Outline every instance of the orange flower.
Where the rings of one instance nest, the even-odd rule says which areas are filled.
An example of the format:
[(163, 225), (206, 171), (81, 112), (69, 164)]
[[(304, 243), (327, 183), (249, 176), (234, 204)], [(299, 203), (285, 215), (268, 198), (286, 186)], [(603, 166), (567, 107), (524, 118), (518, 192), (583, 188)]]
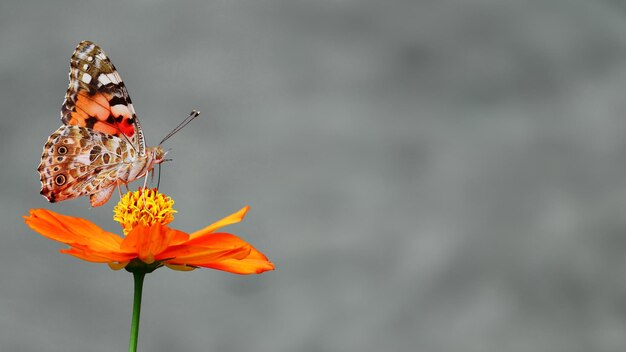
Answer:
[(261, 253), (246, 242), (234, 235), (215, 231), (225, 226), (240, 222), (248, 210), (248, 206), (200, 230), (190, 234), (168, 227), (167, 224), (173, 220), (172, 199), (154, 190), (141, 190), (127, 193), (114, 209), (115, 214), (114, 219), (120, 222), (126, 236), (122, 238), (112, 233), (105, 231), (89, 221), (79, 218), (62, 215), (45, 209), (32, 209), (30, 215), (24, 217), (28, 226), (45, 237), (71, 246), (60, 251), (87, 261), (99, 263), (108, 263), (111, 268), (116, 270), (124, 268), (130, 271), (135, 267), (153, 270), (164, 265), (172, 269), (186, 271), (201, 267), (216, 269), (238, 274), (257, 274), (274, 269), (274, 265)]

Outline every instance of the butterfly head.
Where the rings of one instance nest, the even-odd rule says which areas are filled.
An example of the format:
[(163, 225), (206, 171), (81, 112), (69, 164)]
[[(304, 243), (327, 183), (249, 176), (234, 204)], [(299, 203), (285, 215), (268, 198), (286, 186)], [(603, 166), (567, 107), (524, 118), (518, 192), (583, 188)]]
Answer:
[(151, 158), (152, 162), (152, 164), (159, 164), (165, 161), (165, 157), (167, 153), (162, 147), (158, 146), (154, 147), (149, 147), (148, 149), (148, 153)]

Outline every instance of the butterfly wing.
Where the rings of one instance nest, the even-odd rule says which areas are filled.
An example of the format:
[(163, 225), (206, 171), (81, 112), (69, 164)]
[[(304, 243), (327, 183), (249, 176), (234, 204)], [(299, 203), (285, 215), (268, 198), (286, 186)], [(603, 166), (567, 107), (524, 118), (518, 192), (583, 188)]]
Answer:
[(45, 145), (38, 170), (42, 187), (41, 194), (51, 202), (55, 202), (78, 197), (84, 195), (91, 195), (91, 203), (94, 207), (104, 204), (109, 199), (117, 184), (119, 178), (123, 178), (128, 172), (129, 165), (123, 161), (128, 157), (134, 157), (135, 151), (126, 140), (94, 130), (78, 126), (69, 126), (63, 125), (52, 134)]
[(89, 41), (80, 42), (72, 55), (69, 76), (70, 82), (61, 111), (61, 119), (64, 124), (85, 127), (110, 135), (128, 140), (139, 155), (145, 155), (145, 142), (143, 133), (124, 83), (114, 66), (100, 47)]

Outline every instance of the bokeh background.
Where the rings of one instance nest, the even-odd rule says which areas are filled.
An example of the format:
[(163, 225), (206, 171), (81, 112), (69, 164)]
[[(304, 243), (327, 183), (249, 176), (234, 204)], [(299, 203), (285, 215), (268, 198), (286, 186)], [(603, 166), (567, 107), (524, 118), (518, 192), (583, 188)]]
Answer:
[(162, 269), (146, 278), (139, 348), (143, 351), (250, 351), (265, 352), (400, 351), (524, 351), (624, 351), (626, 341), (626, 6), (620, 1), (547, 0), (539, 1), (465, 0), (435, 1), (300, 0), (88, 1), (0, 1), (0, 224), (0, 351), (125, 351), (132, 303), (132, 275), (56, 253), (62, 247), (30, 231), (20, 218), (31, 208), (45, 208), (90, 219), (109, 231), (120, 231), (110, 217), (118, 196), (101, 208), (89, 209), (87, 198), (50, 205), (40, 195), (36, 169), (45, 138), (60, 125), (59, 110), (67, 85), (68, 61), (77, 42), (88, 39), (101, 45), (119, 70), (131, 94), (149, 144), (155, 144), (193, 108), (203, 111), (201, 117), (167, 143), (174, 161), (164, 166), (160, 189), (175, 198), (178, 214), (172, 226), (191, 232), (250, 203), (252, 208), (244, 222), (229, 228), (268, 255), (278, 270), (258, 276), (238, 276), (206, 269), (183, 273)]

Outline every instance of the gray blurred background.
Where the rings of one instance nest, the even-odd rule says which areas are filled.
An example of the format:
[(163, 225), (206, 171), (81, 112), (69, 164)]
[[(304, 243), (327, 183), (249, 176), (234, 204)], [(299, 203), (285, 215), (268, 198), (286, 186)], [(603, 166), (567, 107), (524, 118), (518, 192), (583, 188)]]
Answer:
[(298, 352), (365, 351), (521, 351), (623, 351), (626, 343), (626, 6), (620, 1), (532, 1), (466, 0), (434, 1), (281, 0), (153, 1), (0, 1), (0, 152), (1, 158), (0, 351), (124, 351), (127, 347), (132, 301), (132, 275), (56, 253), (62, 246), (31, 232), (20, 218), (31, 208), (42, 207), (92, 220), (109, 231), (121, 232), (110, 217), (118, 196), (101, 208), (89, 209), (87, 198), (50, 205), (40, 195), (36, 169), (46, 137), (60, 125), (59, 110), (67, 85), (68, 61), (77, 42), (88, 39), (101, 45), (119, 70), (128, 87), (149, 144), (154, 145), (192, 109), (202, 110), (202, 117), (167, 143), (174, 161), (164, 166), (160, 189), (175, 198), (178, 214), (172, 226), (191, 232), (248, 204), (253, 206), (244, 222), (227, 229), (255, 245), (275, 263), (278, 270), (258, 276), (239, 276), (207, 269), (184, 273), (162, 269), (146, 278), (139, 347), (143, 351)]

